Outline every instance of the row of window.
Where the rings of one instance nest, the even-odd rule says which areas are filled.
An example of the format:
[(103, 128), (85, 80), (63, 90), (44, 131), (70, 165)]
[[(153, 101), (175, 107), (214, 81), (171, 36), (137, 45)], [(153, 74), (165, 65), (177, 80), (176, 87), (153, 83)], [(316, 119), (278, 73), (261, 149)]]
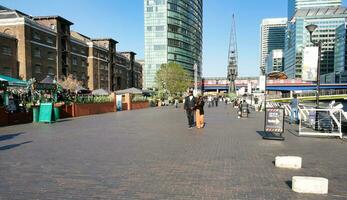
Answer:
[[(42, 40), (41, 36), (38, 32), (34, 31), (32, 36), (33, 38), (33, 39), (41, 41)], [(46, 42), (50, 44), (54, 44), (54, 40), (53, 37), (49, 36), (46, 36), (45, 39)]]
[(2, 46), (0, 47), (1, 49), (1, 53), (4, 55), (8, 56), (12, 56), (12, 49), (8, 46)]

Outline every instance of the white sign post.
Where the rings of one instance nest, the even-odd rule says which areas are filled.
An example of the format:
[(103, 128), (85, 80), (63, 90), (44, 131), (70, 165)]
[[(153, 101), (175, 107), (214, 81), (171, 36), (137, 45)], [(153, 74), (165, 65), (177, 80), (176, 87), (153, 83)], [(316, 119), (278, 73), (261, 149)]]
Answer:
[(317, 81), (317, 72), (319, 47), (306, 47), (304, 50), (303, 57), (302, 76), (302, 80), (305, 81)]

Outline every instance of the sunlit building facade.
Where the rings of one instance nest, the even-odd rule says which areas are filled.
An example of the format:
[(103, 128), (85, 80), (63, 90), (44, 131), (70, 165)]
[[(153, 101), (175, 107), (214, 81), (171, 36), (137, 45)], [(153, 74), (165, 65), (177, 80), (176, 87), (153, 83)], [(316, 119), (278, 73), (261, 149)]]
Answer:
[(338, 7), (342, 5), (342, 0), (288, 0), (288, 19), (290, 20), (295, 14), (297, 10), (302, 9), (322, 7)]
[(194, 71), (194, 64), (197, 64), (198, 76), (201, 76), (202, 54), (202, 24), (203, 4), (202, 0), (144, 0), (145, 36), (145, 61), (143, 73), (144, 88), (151, 88), (155, 87), (155, 76), (161, 65), (166, 63), (173, 62), (178, 63), (192, 75)]

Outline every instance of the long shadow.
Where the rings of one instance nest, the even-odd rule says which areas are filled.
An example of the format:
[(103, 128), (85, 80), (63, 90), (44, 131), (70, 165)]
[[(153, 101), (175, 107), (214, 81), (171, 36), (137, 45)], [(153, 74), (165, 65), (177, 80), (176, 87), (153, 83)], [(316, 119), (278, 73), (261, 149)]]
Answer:
[(32, 141), (28, 141), (26, 142), (15, 144), (8, 145), (0, 147), (0, 151), (3, 151), (15, 148), (20, 146), (26, 144), (32, 143)]
[(281, 138), (280, 134), (271, 133), (271, 132), (260, 131), (256, 131), (263, 139), (270, 140), (274, 140), (283, 141), (284, 139), (283, 135)]
[(21, 136), (19, 135), (26, 134), (24, 132), (20, 132), (18, 133), (12, 134), (0, 135), (0, 141), (8, 140), (13, 139), (16, 137)]

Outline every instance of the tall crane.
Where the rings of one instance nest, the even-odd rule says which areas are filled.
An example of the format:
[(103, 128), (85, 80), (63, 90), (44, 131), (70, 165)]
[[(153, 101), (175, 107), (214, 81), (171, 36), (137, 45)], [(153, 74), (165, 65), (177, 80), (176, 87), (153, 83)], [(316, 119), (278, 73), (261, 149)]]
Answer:
[(238, 55), (237, 46), (236, 31), (235, 18), (233, 13), (232, 17), (232, 21), (231, 28), (229, 45), (228, 60), (228, 68), (227, 66), (228, 73), (228, 77), (227, 77), (230, 82), (229, 87), (229, 93), (235, 92), (236, 90), (235, 81), (238, 75)]

